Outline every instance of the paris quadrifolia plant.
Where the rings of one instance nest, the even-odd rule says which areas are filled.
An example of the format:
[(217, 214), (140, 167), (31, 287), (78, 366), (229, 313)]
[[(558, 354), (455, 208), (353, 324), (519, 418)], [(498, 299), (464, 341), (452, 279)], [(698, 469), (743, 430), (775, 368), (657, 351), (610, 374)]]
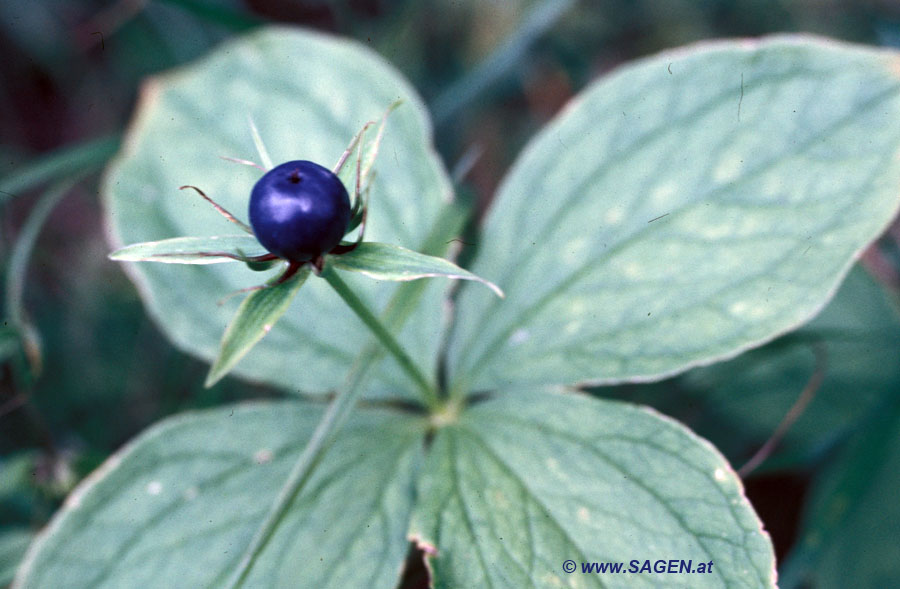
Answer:
[(29, 551), (15, 581), (19, 587), (397, 587), (410, 554), (425, 558), (431, 585), (438, 588), (607, 587), (775, 587), (774, 549), (732, 466), (714, 446), (674, 420), (642, 406), (604, 398), (608, 385), (686, 378), (800, 327), (826, 306), (860, 254), (887, 226), (900, 205), (900, 59), (891, 52), (796, 36), (699, 44), (627, 64), (588, 87), (525, 147), (501, 184), (483, 221), (466, 234), (466, 271), (449, 261), (472, 214), (454, 198), (454, 187), (433, 147), (428, 111), (407, 81), (381, 57), (356, 43), (291, 28), (265, 28), (220, 48), (194, 65), (148, 81), (122, 150), (107, 169), (102, 188), (109, 237), (151, 316), (173, 344), (211, 364), (207, 386), (226, 376), (263, 383), (284, 391), (282, 399), (243, 403), (172, 417), (141, 435), (80, 485)]
[[(240, 220), (198, 187), (185, 185), (179, 188), (194, 190), (224, 217), (248, 234), (177, 238), (129, 245), (110, 254), (111, 259), (119, 261), (148, 261), (183, 264), (206, 264), (237, 261), (245, 263), (250, 270), (263, 271), (280, 264), (283, 270), (265, 284), (243, 288), (233, 294), (250, 292), (226, 330), (206, 382), (207, 387), (215, 384), (274, 326), (311, 272), (325, 279), (370, 328), (389, 352), (396, 355), (399, 363), (420, 386), (430, 404), (437, 401), (430, 386), (401, 347), (333, 270), (357, 272), (378, 280), (407, 281), (432, 277), (444, 277), (481, 281), (502, 298), (503, 293), (496, 285), (460, 268), (448, 260), (415, 252), (399, 246), (363, 240), (368, 209), (368, 197), (375, 174), (374, 166), (389, 114), (402, 103), (396, 102), (383, 114), (374, 140), (366, 141), (366, 133), (376, 122), (368, 121), (352, 139), (331, 170), (311, 161), (293, 160), (274, 166), (256, 126), (251, 119), (250, 128), (262, 165), (246, 159), (222, 156), (226, 160), (255, 167), (264, 173), (249, 192), (249, 225)], [(340, 177), (355, 153), (350, 179), (352, 199)], [(353, 242), (341, 240), (356, 229), (359, 233)], [(263, 248), (267, 253), (251, 253)]]

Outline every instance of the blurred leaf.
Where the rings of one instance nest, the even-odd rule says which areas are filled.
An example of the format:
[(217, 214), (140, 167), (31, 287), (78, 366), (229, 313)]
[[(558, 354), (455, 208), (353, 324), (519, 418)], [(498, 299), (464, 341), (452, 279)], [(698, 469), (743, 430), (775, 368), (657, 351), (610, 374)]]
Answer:
[(0, 205), (19, 193), (28, 191), (45, 182), (100, 168), (118, 149), (120, 142), (120, 137), (116, 135), (61, 148), (47, 154), (39, 156), (33, 161), (18, 170), (7, 173), (0, 181)]
[(65, 196), (78, 179), (70, 179), (61, 182), (51, 188), (44, 193), (33, 207), (17, 238), (9, 257), (5, 292), (6, 296), (6, 314), (13, 327), (19, 327), (25, 323), (25, 314), (23, 300), (26, 274), (29, 261), (40, 231), (50, 214), (61, 199)]
[(900, 397), (895, 389), (893, 398), (878, 408), (851, 440), (840, 456), (816, 483), (809, 502), (802, 534), (793, 551), (784, 562), (781, 586), (785, 588), (804, 587), (811, 581), (816, 588), (873, 587), (895, 587), (900, 576), (900, 546), (895, 539), (900, 525), (900, 504), (897, 500), (897, 489), (900, 484)]
[(116, 261), (148, 261), (177, 264), (211, 264), (229, 262), (268, 253), (252, 235), (224, 235), (222, 236), (196, 237), (183, 237), (133, 244), (117, 250), (109, 254), (109, 258)]
[[(18, 578), (21, 587), (219, 587), (247, 544), (321, 415), (321, 406), (303, 401), (234, 406), (172, 418), (158, 424), (111, 458), (75, 491), (31, 550)], [(395, 587), (408, 547), (406, 532), (412, 506), (414, 473), (421, 460), (423, 423), (402, 413), (367, 409), (356, 411), (339, 438), (334, 442), (251, 573), (246, 587)]]
[(47, 0), (36, 4), (27, 0), (5, 0), (0, 11), (0, 29), (6, 42), (15, 46), (26, 55), (31, 62), (50, 67), (60, 61), (60, 55), (70, 54), (71, 31), (64, 19), (59, 16), (72, 3), (65, 0)]
[[(794, 425), (781, 446), (786, 453), (807, 456), (829, 446), (852, 431), (875, 404), (900, 389), (900, 365), (896, 360), (900, 342), (900, 325), (883, 289), (858, 266), (850, 273), (833, 300), (817, 318), (793, 334), (730, 361), (689, 371), (677, 383), (684, 394), (658, 405), (648, 396), (633, 397), (636, 402), (647, 402), (687, 422), (697, 433), (709, 439), (727, 455), (746, 457), (747, 443), (755, 444), (769, 436), (794, 402), (815, 369), (811, 345), (823, 344), (826, 352), (824, 379), (808, 409)], [(689, 409), (684, 397), (691, 399)]]
[[(404, 105), (392, 114), (380, 149), (391, 157), (380, 158), (371, 196), (367, 237), (421, 251), (452, 191), (445, 173), (431, 147), (426, 111), (406, 81), (379, 57), (356, 43), (295, 29), (269, 28), (223, 45), (209, 57), (178, 71), (147, 83), (125, 148), (110, 168), (103, 187), (108, 225), (115, 245), (192, 235), (197, 236), (221, 233), (222, 222), (204, 203), (186, 200), (175, 189), (184, 184), (196, 185), (230, 211), (244, 211), (259, 171), (220, 160), (219, 155), (253, 159), (254, 141), (247, 120), (251, 116), (275, 162), (303, 159), (331, 165), (366, 121), (378, 119), (388, 106), (401, 99)], [(323, 393), (340, 386), (354, 357), (371, 341), (370, 334), (323, 281), (311, 281), (274, 330), (235, 367), (236, 374), (296, 391)], [(164, 332), (178, 346), (209, 361), (216, 356), (219, 339), (236, 307), (236, 300), (217, 308), (212, 302), (258, 278), (239, 265), (222, 264), (181, 267), (155, 264), (129, 267), (149, 311)], [(449, 283), (424, 289), (423, 304), (410, 310), (403, 328), (394, 332), (420, 366), (435, 367), (442, 330), (442, 305)], [(369, 396), (408, 396), (416, 389), (390, 359), (376, 367)], [(352, 276), (351, 285), (373, 310), (381, 312), (399, 286)]]
[(222, 338), (218, 355), (212, 365), (206, 379), (205, 386), (210, 387), (227, 374), (242, 357), (268, 333), (287, 310), (294, 297), (309, 275), (310, 269), (306, 267), (297, 272), (294, 276), (279, 284), (254, 291), (244, 299)]
[(226, 1), (220, 0), (209, 1), (199, 0), (162, 0), (163, 2), (176, 6), (189, 12), (204, 20), (223, 25), (234, 31), (245, 31), (265, 22), (245, 9), (244, 3), (239, 0), (230, 0)]
[(23, 557), (28, 547), (35, 535), (29, 528), (6, 527), (0, 529), (0, 586), (5, 586), (12, 581), (15, 571)]
[(337, 269), (361, 273), (371, 278), (390, 281), (407, 281), (425, 278), (438, 277), (478, 281), (487, 286), (502, 298), (504, 294), (497, 286), (459, 267), (445, 259), (427, 255), (389, 244), (370, 242), (364, 242), (350, 252), (344, 254), (328, 256), (327, 262)]
[(17, 353), (19, 349), (19, 338), (16, 330), (5, 325), (0, 328), (0, 363), (2, 363)]
[(0, 521), (6, 524), (14, 523), (19, 524), (27, 524), (40, 508), (35, 504), (36, 494), (36, 486), (39, 482), (35, 476), (38, 453), (34, 451), (21, 451), (0, 457)]
[(782, 37), (758, 42), (709, 43), (667, 53), (624, 67), (589, 88), (533, 140), (506, 178), (488, 216), (472, 271), (497, 283), (509, 296), (504, 303), (464, 287), (458, 306), (459, 325), (450, 345), (450, 366), (456, 391), (481, 390), (513, 384), (650, 381), (738, 354), (799, 326), (823, 307), (860, 251), (883, 230), (898, 208), (900, 127), (892, 123), (900, 114), (899, 64), (895, 54), (805, 37)]
[(699, 563), (715, 562), (711, 574), (666, 574), (666, 587), (775, 587), (773, 547), (743, 493), (739, 479), (713, 447), (683, 427), (655, 412), (616, 402), (602, 401), (574, 394), (564, 395), (519, 390), (476, 405), (438, 432), (429, 453), (419, 488), (421, 504), (416, 507), (411, 534), (421, 544), (433, 546), (437, 553), (429, 559), (437, 588), (556, 586), (625, 587), (659, 587), (660, 579), (651, 574), (592, 575), (564, 573), (563, 562), (623, 562), (677, 558)]
[(435, 121), (438, 126), (451, 122), (460, 111), (472, 105), (489, 87), (513, 72), (520, 66), (532, 45), (554, 25), (576, 2), (572, 0), (538, 0), (521, 22), (491, 55), (437, 96), (432, 105)]
[(31, 324), (27, 317), (24, 301), (25, 284), (29, 262), (37, 239), (42, 228), (50, 214), (59, 202), (83, 175), (79, 174), (75, 177), (60, 181), (47, 190), (37, 201), (21, 229), (9, 256), (5, 289), (5, 314), (11, 327), (16, 330), (29, 363), (31, 376), (37, 376), (41, 371), (43, 361), (39, 333)]

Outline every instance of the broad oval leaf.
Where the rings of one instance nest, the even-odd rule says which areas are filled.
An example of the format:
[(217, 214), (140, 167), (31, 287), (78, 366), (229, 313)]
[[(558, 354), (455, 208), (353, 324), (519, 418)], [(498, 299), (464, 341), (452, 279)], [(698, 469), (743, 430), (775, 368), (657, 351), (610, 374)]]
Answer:
[(587, 89), (532, 141), (502, 184), (484, 227), (473, 272), (497, 283), (508, 295), (503, 303), (465, 287), (458, 308), (459, 324), (449, 349), (455, 389), (482, 390), (518, 383), (605, 383), (653, 380), (737, 354), (802, 324), (824, 306), (860, 251), (880, 233), (897, 211), (900, 180), (900, 61), (895, 53), (855, 47), (808, 37), (781, 37), (767, 40), (709, 43), (662, 54), (625, 67)]
[[(566, 395), (532, 391), (517, 391), (474, 406), (455, 423), (439, 431), (430, 450), (419, 487), (421, 502), (417, 505), (410, 534), (432, 555), (429, 559), (436, 588), (477, 587), (659, 587), (662, 579), (667, 587), (775, 587), (773, 546), (743, 494), (741, 483), (724, 459), (711, 445), (668, 418), (647, 409), (571, 394)], [(635, 560), (639, 571), (645, 561), (690, 560), (692, 571), (701, 563), (714, 563), (709, 572), (692, 574), (582, 573), (582, 563), (623, 563), (628, 570)], [(574, 561), (575, 573), (564, 569), (566, 560)]]
[(209, 264), (229, 262), (268, 253), (252, 235), (223, 235), (221, 236), (195, 237), (182, 237), (132, 244), (119, 249), (109, 254), (109, 258), (116, 261), (147, 262), (154, 262), (178, 264)]
[(409, 281), (418, 279), (439, 277), (477, 281), (488, 287), (498, 296), (502, 298), (504, 293), (495, 285), (463, 269), (446, 259), (420, 253), (394, 245), (374, 242), (364, 242), (348, 253), (327, 257), (328, 263), (341, 270), (357, 272), (377, 280), (396, 281)]
[[(104, 587), (218, 587), (233, 569), (279, 491), (322, 414), (319, 406), (304, 401), (241, 405), (175, 417), (157, 425), (116, 454), (76, 489), (30, 550), (17, 578), (16, 587), (62, 587), (98, 589)], [(414, 473), (421, 460), (423, 428), (421, 421), (396, 412), (357, 410), (327, 453), (252, 570), (246, 587), (384, 587), (395, 587), (409, 545), (405, 536), (412, 508)]]
[[(225, 44), (206, 58), (176, 72), (154, 78), (145, 85), (135, 120), (119, 155), (103, 180), (105, 212), (114, 246), (172, 238), (234, 233), (233, 226), (195, 195), (179, 192), (179, 186), (193, 185), (245, 221), (250, 191), (261, 171), (221, 159), (222, 155), (251, 161), (258, 158), (249, 119), (253, 120), (275, 163), (303, 158), (331, 167), (366, 121), (378, 121), (397, 99), (403, 102), (388, 118), (371, 188), (367, 238), (421, 251), (451, 195), (449, 179), (430, 145), (430, 130), (425, 108), (407, 82), (384, 60), (357, 43), (295, 29), (267, 28)], [(278, 385), (295, 392), (320, 393), (340, 387), (354, 359), (372, 339), (364, 326), (322, 280), (311, 279), (279, 323), (234, 369), (237, 374)], [(265, 281), (241, 264), (174, 267), (160, 264), (128, 265), (149, 312), (176, 345), (209, 361), (215, 358), (222, 335), (240, 300), (236, 298), (219, 307), (215, 303), (229, 293)], [(443, 283), (426, 287), (422, 304), (411, 310), (398, 338), (427, 373), (433, 373), (442, 330), (442, 304), (448, 285)], [(416, 389), (389, 358), (373, 370), (373, 384), (366, 389), (370, 396), (405, 396)], [(399, 285), (352, 276), (348, 282), (375, 312), (382, 312)]]

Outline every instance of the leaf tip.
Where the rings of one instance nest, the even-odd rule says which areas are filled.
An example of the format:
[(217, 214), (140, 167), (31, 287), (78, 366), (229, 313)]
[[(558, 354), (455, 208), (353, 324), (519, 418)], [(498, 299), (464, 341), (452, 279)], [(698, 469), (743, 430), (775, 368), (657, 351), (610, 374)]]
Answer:
[(482, 279), (481, 278), (481, 282), (491, 289), (500, 299), (505, 299), (506, 296), (503, 290), (497, 285), (492, 282)]
[(203, 385), (205, 389), (211, 388), (220, 381), (223, 375), (219, 374), (217, 370), (215, 370), (215, 366), (212, 367), (207, 375)]

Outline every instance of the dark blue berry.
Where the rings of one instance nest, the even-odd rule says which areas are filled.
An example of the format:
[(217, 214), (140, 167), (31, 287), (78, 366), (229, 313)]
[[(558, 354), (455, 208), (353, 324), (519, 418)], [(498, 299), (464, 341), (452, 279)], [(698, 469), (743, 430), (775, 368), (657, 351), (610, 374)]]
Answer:
[(266, 173), (253, 187), (250, 198), (249, 211), (250, 224), (258, 241), (270, 252), (289, 261), (299, 263), (313, 260), (330, 251), (339, 244), (347, 229), (351, 211), (348, 193), (340, 179), (328, 169), (310, 161), (298, 160), (281, 164)]

